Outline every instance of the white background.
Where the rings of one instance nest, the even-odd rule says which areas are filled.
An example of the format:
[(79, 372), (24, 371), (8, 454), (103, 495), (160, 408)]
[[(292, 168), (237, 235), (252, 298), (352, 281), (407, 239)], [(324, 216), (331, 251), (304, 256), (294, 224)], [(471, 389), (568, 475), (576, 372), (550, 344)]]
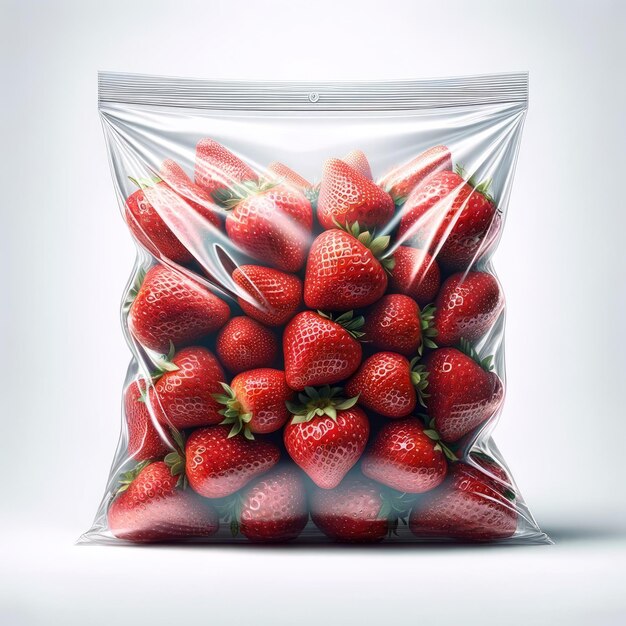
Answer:
[[(284, 624), (415, 622), (622, 624), (626, 618), (626, 602), (620, 581), (626, 561), (624, 482), (625, 287), (624, 116), (626, 2), (418, 2), (384, 1), (246, 2), (0, 1), (2, 84), (0, 92), (2, 215), (0, 223), (2, 287), (0, 298), (2, 448), (0, 624), (229, 623)], [(506, 408), (495, 437), (540, 525), (557, 541), (555, 547), (514, 547), (374, 549), (129, 548), (75, 547), (72, 542), (89, 526), (102, 492), (119, 431), (119, 397), (128, 355), (118, 323), (118, 302), (135, 254), (116, 205), (96, 108), (96, 72), (100, 69), (218, 78), (351, 79), (413, 78), (529, 69), (531, 98), (506, 230), (495, 263), (508, 298), (507, 355), (509, 388)]]

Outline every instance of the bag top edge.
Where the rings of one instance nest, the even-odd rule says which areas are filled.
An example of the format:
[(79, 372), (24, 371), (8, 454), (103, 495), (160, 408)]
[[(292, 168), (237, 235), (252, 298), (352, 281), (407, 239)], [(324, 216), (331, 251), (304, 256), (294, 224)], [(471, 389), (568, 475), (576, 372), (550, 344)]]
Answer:
[(529, 72), (498, 73), (456, 77), (411, 80), (351, 81), (223, 81), (103, 71), (98, 73), (98, 98), (99, 106), (105, 103), (204, 109), (241, 110), (358, 110), (403, 110), (506, 103), (527, 103)]

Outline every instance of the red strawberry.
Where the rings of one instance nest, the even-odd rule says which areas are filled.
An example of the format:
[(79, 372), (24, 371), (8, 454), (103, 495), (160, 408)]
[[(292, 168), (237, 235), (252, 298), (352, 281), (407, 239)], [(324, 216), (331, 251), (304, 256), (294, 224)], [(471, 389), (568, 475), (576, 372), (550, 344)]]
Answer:
[(165, 462), (156, 462), (148, 464), (144, 461), (135, 467), (132, 471), (122, 475), (122, 487), (108, 509), (108, 525), (111, 531), (117, 538), (137, 542), (164, 541), (189, 537), (208, 536), (217, 532), (219, 525), (217, 512), (208, 502), (195, 494), (177, 487), (180, 478), (173, 476)]
[(196, 149), (195, 183), (206, 190), (210, 194), (225, 188), (230, 188), (237, 184), (249, 181), (257, 181), (259, 176), (245, 163), (222, 145), (212, 139), (206, 138), (198, 142)]
[(423, 399), (428, 381), (423, 366), (417, 365), (417, 358), (410, 362), (402, 355), (391, 352), (379, 352), (365, 360), (358, 371), (350, 380), (346, 386), (346, 393), (350, 396), (359, 396), (359, 403), (365, 407), (387, 417), (394, 418), (404, 417), (412, 413), (419, 399), (420, 403), (424, 405)]
[(483, 183), (474, 187), (472, 182), (468, 183), (456, 172), (442, 171), (431, 176), (411, 194), (403, 207), (398, 234), (401, 239), (418, 247), (428, 248), (440, 264), (449, 271), (464, 270), (470, 267), (486, 249), (485, 238), (490, 231), (497, 212), (493, 199), (487, 193), (488, 183)]
[(436, 347), (430, 338), (435, 336), (436, 332), (431, 326), (434, 313), (434, 307), (426, 307), (422, 312), (413, 299), (407, 296), (399, 294), (385, 295), (367, 311), (363, 328), (366, 340), (378, 349), (387, 350), (409, 356), (417, 353), (421, 354), (423, 343), (429, 347)]
[(265, 185), (232, 190), (221, 202), (229, 210), (226, 220), (226, 231), (232, 242), (241, 250), (253, 258), (263, 261), (281, 270), (292, 272), (298, 271), (304, 264), (310, 241), (312, 226), (312, 210), (310, 202), (302, 192), (290, 185), (269, 183)]
[(326, 535), (335, 540), (347, 542), (379, 542), (397, 527), (398, 515), (403, 515), (397, 508), (402, 508), (400, 496), (393, 495), (374, 482), (359, 476), (349, 476), (337, 487), (331, 490), (315, 489), (311, 497), (311, 517), (318, 528)]
[(480, 338), (488, 332), (498, 318), (504, 307), (504, 301), (497, 279), (490, 274), (482, 272), (470, 272), (465, 274), (460, 273), (450, 276), (444, 283), (435, 303), (436, 309), (434, 320), (434, 325), (437, 330), (437, 344), (443, 346), (450, 346), (456, 344), (462, 338), (472, 341)]
[(128, 455), (138, 461), (164, 457), (169, 451), (169, 446), (153, 422), (145, 400), (146, 392), (146, 387), (143, 379), (139, 379), (129, 384), (124, 393), (124, 409), (128, 432)]
[(367, 179), (372, 180), (372, 174), (369, 162), (364, 152), (360, 150), (356, 149), (350, 152), (341, 159), (345, 163), (358, 172)]
[(280, 451), (273, 443), (260, 441), (249, 441), (240, 435), (229, 437), (229, 426), (219, 425), (199, 429), (192, 432), (187, 441), (185, 449), (185, 471), (190, 486), (199, 494), (208, 498), (218, 498), (228, 496), (236, 492), (255, 478), (263, 474), (277, 464), (280, 456)]
[(453, 442), (457, 441), (494, 415), (503, 400), (503, 386), (501, 380), (491, 369), (491, 356), (481, 361), (469, 343), (462, 339), (461, 344), (463, 351), (452, 348), (444, 348), (433, 351), (426, 360), (426, 368), (429, 373), (429, 395), (427, 401), (428, 413), (434, 420), (434, 426), (444, 441)]
[(464, 463), (456, 463), (451, 469), (449, 476), (443, 486), (419, 500), (411, 512), (409, 523), (411, 531), (419, 537), (457, 538), (462, 540), (481, 541), (504, 539), (513, 535), (516, 531), (518, 514), (513, 500), (514, 494), (492, 478), (475, 467)]
[(287, 385), (284, 372), (275, 369), (263, 368), (248, 371), (238, 374), (232, 381), (230, 386), (222, 384), (224, 393), (216, 394), (215, 398), (223, 407), (220, 412), (226, 418), (220, 423), (232, 425), (230, 436), (234, 436), (243, 430), (245, 437), (254, 440), (253, 433), (264, 434), (273, 432), (281, 428), (289, 420), (290, 414), (285, 403), (292, 398), (294, 392)]
[(358, 224), (354, 224), (348, 232), (336, 229), (326, 231), (317, 237), (311, 247), (306, 268), (304, 291), (304, 297), (307, 307), (315, 309), (344, 311), (367, 306), (377, 301), (385, 292), (387, 285), (387, 274), (385, 270), (393, 268), (393, 257), (379, 261), (389, 243), (389, 236), (375, 238), (367, 231), (360, 234)]
[(161, 423), (180, 429), (220, 423), (223, 418), (220, 413), (221, 405), (214, 399), (213, 394), (222, 392), (221, 381), (225, 380), (225, 373), (215, 356), (204, 347), (187, 347), (159, 362), (160, 370), (157, 374), (158, 378), (149, 393), (150, 402), (157, 417)]
[(422, 153), (409, 162), (395, 168), (379, 181), (380, 186), (388, 192), (395, 199), (398, 204), (402, 203), (410, 193), (416, 187), (430, 175), (439, 171), (452, 169), (451, 155), (448, 147), (439, 145), (431, 148)]
[(393, 255), (395, 263), (393, 268), (390, 272), (390, 291), (407, 295), (414, 299), (421, 307), (433, 302), (439, 290), (440, 284), (440, 271), (437, 263), (433, 257), (425, 251), (405, 246), (400, 246), (394, 250)]
[[(138, 241), (152, 254), (158, 258), (164, 257), (181, 264), (193, 261), (193, 255), (187, 250), (161, 216), (161, 210), (168, 215), (172, 214), (171, 207), (158, 202), (158, 211), (147, 196), (147, 190), (155, 187), (168, 189), (163, 181), (143, 180), (136, 181), (132, 179), (140, 188), (126, 199), (125, 214), (129, 228)], [(155, 195), (154, 191), (152, 200)]]
[(157, 265), (150, 268), (143, 279), (129, 310), (128, 321), (131, 332), (146, 348), (163, 353), (168, 351), (171, 343), (177, 346), (192, 342), (222, 327), (229, 318), (230, 310), (226, 303), (201, 285), (177, 272), (162, 265)]
[(358, 398), (346, 400), (338, 396), (340, 389), (326, 386), (318, 390), (308, 386), (305, 393), (300, 393), (298, 397), (300, 404), (289, 402), (288, 406), (294, 417), (284, 430), (284, 443), (287, 451), (296, 464), (300, 466), (320, 488), (329, 489), (335, 488), (359, 459), (365, 448), (369, 434), (369, 424), (366, 414), (359, 408), (354, 406)]
[(431, 431), (427, 431), (417, 418), (412, 418), (391, 422), (383, 426), (374, 441), (368, 453), (364, 456), (361, 468), (364, 475), (399, 491), (410, 493), (421, 493), (437, 487), (444, 479), (447, 471), (446, 455), (443, 448)]
[(216, 342), (216, 351), (219, 358), (229, 371), (235, 374), (251, 369), (272, 366), (276, 358), (278, 350), (278, 343), (274, 334), (267, 328), (258, 322), (245, 316), (231, 318), (219, 333)]
[(166, 159), (163, 163), (159, 172), (160, 178), (186, 202), (202, 216), (216, 227), (221, 224), (219, 209), (211, 195), (204, 189), (195, 184), (187, 175), (179, 164), (170, 159)]
[(337, 224), (344, 226), (349, 223), (357, 222), (365, 228), (371, 228), (383, 226), (391, 219), (395, 210), (393, 199), (373, 182), (358, 171), (339, 159), (330, 159), (325, 162), (317, 204), (317, 216), (320, 223), (325, 229), (333, 229)]
[(267, 168), (272, 179), (280, 181), (284, 181), (284, 183), (290, 185), (303, 192), (311, 189), (313, 185), (307, 180), (299, 174), (287, 166), (279, 162), (273, 162)]
[(237, 502), (237, 511), (231, 525), (233, 532), (239, 531), (251, 541), (260, 542), (281, 542), (296, 539), (308, 522), (307, 496), (304, 481), (299, 471), (288, 467), (263, 477), (246, 489)]
[(285, 329), (283, 337), (283, 349), (287, 382), (292, 389), (301, 390), (306, 387), (336, 383), (350, 376), (358, 367), (361, 361), (362, 349), (358, 339), (362, 334), (359, 329), (363, 324), (363, 317), (353, 318), (353, 312), (344, 313), (334, 320), (324, 314), (305, 311), (294, 317)]
[(232, 279), (243, 291), (237, 301), (247, 315), (266, 325), (273, 326), (282, 326), (295, 315), (302, 302), (302, 283), (299, 278), (273, 269), (254, 265), (242, 265), (235, 269), (232, 275)]

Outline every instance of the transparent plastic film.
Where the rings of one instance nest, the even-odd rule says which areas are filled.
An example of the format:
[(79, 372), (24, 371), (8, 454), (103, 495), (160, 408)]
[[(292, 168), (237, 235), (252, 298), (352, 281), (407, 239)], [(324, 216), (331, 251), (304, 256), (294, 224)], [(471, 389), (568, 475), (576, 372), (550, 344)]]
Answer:
[(138, 249), (137, 261), (122, 301), (122, 328), (132, 354), (122, 395), (122, 432), (104, 496), (92, 528), (80, 540), (87, 543), (162, 542), (289, 542), (414, 543), (435, 541), (549, 543), (536, 524), (492, 438), (505, 398), (504, 344), (505, 300), (491, 261), (504, 226), (527, 104), (528, 76), (515, 74), (393, 83), (235, 83), (104, 73), (99, 76), (99, 107), (121, 212)]

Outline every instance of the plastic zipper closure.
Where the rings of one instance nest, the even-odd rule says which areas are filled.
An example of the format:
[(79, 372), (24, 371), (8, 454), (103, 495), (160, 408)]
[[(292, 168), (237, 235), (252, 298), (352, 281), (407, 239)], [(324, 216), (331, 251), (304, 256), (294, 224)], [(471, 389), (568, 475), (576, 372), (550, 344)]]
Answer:
[(98, 72), (98, 93), (99, 105), (110, 103), (202, 109), (274, 111), (370, 111), (412, 110), (508, 103), (526, 103), (528, 99), (528, 72), (408, 81), (367, 82), (227, 82), (186, 78), (163, 77), (152, 75)]

